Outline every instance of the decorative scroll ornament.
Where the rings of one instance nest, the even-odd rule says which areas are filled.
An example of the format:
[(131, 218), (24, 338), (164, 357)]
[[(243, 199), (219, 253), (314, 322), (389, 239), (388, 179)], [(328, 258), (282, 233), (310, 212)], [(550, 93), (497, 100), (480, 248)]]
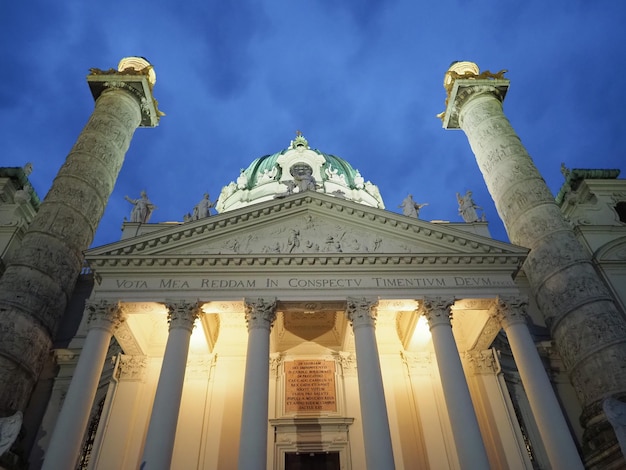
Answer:
[(248, 330), (255, 328), (263, 328), (270, 329), (276, 317), (276, 298), (262, 299), (264, 298), (246, 298), (244, 300), (245, 316)]
[(199, 302), (175, 301), (177, 302), (167, 302), (165, 305), (168, 311), (167, 318), (170, 330), (174, 328), (183, 328), (192, 331), (195, 321), (201, 313), (201, 303)]
[(505, 328), (518, 323), (526, 324), (527, 318), (528, 298), (525, 296), (498, 296), (495, 300), (492, 314), (501, 324)]
[(296, 131), (296, 138), (290, 142), (290, 148), (293, 149), (297, 150), (302, 149), (302, 150), (306, 149), (310, 149), (308, 142), (300, 130)]
[(468, 367), (471, 373), (475, 375), (493, 375), (497, 368), (497, 362), (492, 349), (486, 350), (478, 350), (466, 351), (463, 356)]
[(453, 297), (425, 297), (422, 302), (421, 314), (422, 312), (427, 320), (431, 329), (435, 326), (440, 325), (451, 325), (451, 312), (450, 308), (454, 303), (455, 301)]
[(375, 326), (377, 315), (378, 300), (374, 300), (365, 298), (348, 298), (347, 301), (346, 314), (353, 327), (363, 326), (368, 325)]
[(85, 304), (85, 311), (88, 315), (88, 320), (87, 324), (89, 329), (97, 328), (112, 332), (126, 319), (121, 304), (118, 302), (111, 302), (104, 300), (87, 300)]
[(357, 368), (356, 355), (350, 352), (340, 351), (332, 354), (335, 360), (341, 367), (341, 372), (344, 377), (349, 376), (356, 376)]

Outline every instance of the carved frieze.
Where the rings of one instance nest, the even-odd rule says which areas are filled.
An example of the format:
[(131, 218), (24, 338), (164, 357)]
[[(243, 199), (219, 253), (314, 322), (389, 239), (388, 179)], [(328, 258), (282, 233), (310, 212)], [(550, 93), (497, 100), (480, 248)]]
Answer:
[(118, 356), (118, 362), (116, 370), (116, 377), (118, 380), (133, 381), (144, 381), (146, 376), (148, 361), (147, 357), (142, 355), (130, 355), (122, 354)]
[(354, 353), (344, 351), (340, 351), (332, 354), (337, 364), (340, 365), (342, 376), (346, 377), (350, 376), (352, 377), (356, 376), (357, 370), (357, 366), (356, 357)]
[(493, 375), (497, 369), (497, 361), (494, 355), (495, 353), (493, 349), (486, 350), (477, 350), (464, 352), (462, 356), (467, 370), (474, 375)]

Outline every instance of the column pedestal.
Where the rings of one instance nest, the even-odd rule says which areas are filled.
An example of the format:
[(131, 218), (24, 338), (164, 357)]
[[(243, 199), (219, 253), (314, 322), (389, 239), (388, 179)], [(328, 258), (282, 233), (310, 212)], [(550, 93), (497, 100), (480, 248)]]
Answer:
[(53, 470), (75, 467), (78, 459), (83, 438), (88, 422), (113, 331), (123, 320), (122, 309), (118, 303), (109, 303), (105, 301), (95, 302), (87, 301), (85, 313), (89, 315), (88, 326), (88, 332), (71, 382), (51, 438), (42, 469), (47, 470)]
[(354, 331), (357, 366), (357, 373), (363, 428), (367, 468), (374, 470), (394, 470), (395, 468), (391, 438), (378, 350), (375, 333), (376, 311), (377, 302), (361, 299), (349, 298), (347, 302), (347, 316), (351, 323)]
[(445, 399), (455, 443), (461, 466), (478, 470), (482, 469), (489, 470), (489, 463), (468, 387), (463, 370), (461, 361), (452, 330), (450, 318), (451, 314), (450, 307), (455, 302), (453, 298), (425, 298), (422, 305), (422, 311), (428, 320)]

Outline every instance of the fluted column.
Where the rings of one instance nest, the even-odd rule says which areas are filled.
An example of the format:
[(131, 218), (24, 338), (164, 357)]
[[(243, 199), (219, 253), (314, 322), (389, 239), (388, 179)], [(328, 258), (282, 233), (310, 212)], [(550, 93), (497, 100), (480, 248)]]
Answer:
[[(102, 72), (87, 77), (96, 101), (95, 109), (65, 161), (25, 235), (20, 248), (9, 262), (6, 271), (0, 279), (0, 308), (4, 327), (0, 332), (0, 415), (24, 408), (51, 345), (51, 338), (64, 311), (82, 265), (82, 253), (91, 243), (116, 180), (134, 131), (140, 125), (155, 126), (158, 118), (148, 74), (153, 68), (144, 59), (141, 66), (132, 61), (133, 66), (146, 69)], [(120, 67), (126, 68), (122, 60)]]
[(261, 470), (266, 468), (267, 462), (268, 403), (269, 395), (269, 371), (270, 331), (276, 316), (276, 299), (248, 299), (244, 301), (246, 320), (249, 334), (246, 359), (241, 430), (240, 434), (238, 466), (239, 470)]
[(391, 470), (395, 469), (392, 445), (387, 411), (379, 356), (375, 333), (376, 314), (377, 301), (358, 298), (348, 298), (346, 313), (354, 332), (357, 367), (357, 373), (361, 410), (367, 468), (371, 470)]
[(173, 453), (177, 424), (180, 408), (191, 334), (196, 320), (201, 312), (201, 304), (182, 301), (166, 303), (168, 312), (169, 332), (153, 405), (143, 454), (141, 467), (150, 470), (169, 470)]
[(53, 432), (45, 457), (43, 469), (48, 470), (55, 470), (63, 468), (74, 468), (78, 459), (84, 434), (88, 423), (93, 403), (111, 339), (114, 330), (124, 319), (122, 308), (119, 303), (113, 303), (105, 301), (86, 301), (85, 313), (88, 317), (88, 332), (71, 382)]
[(496, 301), (492, 314), (500, 321), (504, 329), (536, 422), (552, 467), (556, 469), (584, 469), (577, 449), (551, 384), (526, 323), (526, 315), (527, 303), (526, 299), (519, 297), (499, 297)]
[(453, 298), (433, 297), (423, 299), (421, 311), (428, 321), (447, 408), (458, 455), (462, 468), (483, 469), (487, 470), (490, 468), (479, 426), (464, 373), (458, 349), (452, 332), (450, 307), (455, 303)]
[[(614, 303), (609, 292), (594, 269), (589, 255), (578, 241), (571, 227), (564, 218), (549, 189), (503, 112), (502, 103), (510, 82), (499, 74), (479, 73), (475, 64), (463, 63), (454, 65), (446, 75), (448, 97), (443, 126), (449, 129), (461, 128), (465, 132), (500, 216), (513, 243), (529, 248), (530, 252), (523, 267), (538, 305), (545, 317), (558, 351), (569, 373), (570, 378), (584, 410), (581, 422), (587, 428), (585, 435), (590, 449), (606, 445), (606, 440), (615, 440), (601, 410), (602, 400), (608, 396), (626, 397), (626, 320)], [(455, 74), (452, 68), (468, 64), (476, 68), (463, 75)]]

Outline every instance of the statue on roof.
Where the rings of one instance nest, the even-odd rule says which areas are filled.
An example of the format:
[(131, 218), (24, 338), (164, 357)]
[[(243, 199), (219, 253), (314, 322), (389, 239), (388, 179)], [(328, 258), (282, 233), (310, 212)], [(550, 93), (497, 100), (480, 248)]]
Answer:
[(157, 208), (151, 202), (148, 198), (146, 191), (141, 191), (140, 198), (136, 199), (132, 199), (125, 195), (125, 199), (129, 202), (134, 205), (130, 217), (130, 222), (148, 223), (153, 210)]
[(456, 193), (459, 206), (458, 212), (466, 223), (471, 223), (480, 221), (484, 221), (484, 214), (482, 218), (480, 218), (477, 213), (477, 209), (483, 209), (475, 203), (472, 197), (472, 193), (469, 189), (464, 196), (461, 196), (460, 193)]
[(246, 174), (245, 173), (245, 169), (242, 168), (240, 171), (240, 175), (237, 179), (237, 188), (240, 189), (246, 189), (248, 185), (248, 178)]
[(195, 205), (193, 209), (193, 212), (191, 216), (191, 220), (197, 220), (211, 216), (210, 215), (210, 210), (214, 205), (209, 198), (210, 197), (208, 193), (205, 193), (202, 200)]
[(306, 191), (310, 190), (315, 191), (317, 188), (316, 180), (312, 174), (313, 173), (312, 169), (309, 165), (302, 163), (296, 163), (291, 167), (290, 172), (294, 179), (296, 186), (300, 192)]
[(414, 201), (412, 194), (409, 194), (402, 202), (399, 207), (402, 208), (403, 214), (408, 217), (419, 218), (419, 213), (421, 209), (429, 203), (423, 203), (419, 204)]

